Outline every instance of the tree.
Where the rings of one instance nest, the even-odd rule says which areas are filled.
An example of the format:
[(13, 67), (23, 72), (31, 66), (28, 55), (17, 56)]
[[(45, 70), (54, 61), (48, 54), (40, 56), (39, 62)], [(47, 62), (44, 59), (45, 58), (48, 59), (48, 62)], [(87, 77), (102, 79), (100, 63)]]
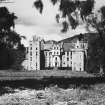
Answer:
[[(81, 21), (85, 22), (87, 17), (91, 14), (94, 7), (94, 0), (89, 0), (83, 1), (79, 0), (81, 1), (77, 0), (51, 0), (52, 4), (54, 5), (58, 2), (60, 3), (59, 8), (59, 14), (56, 15), (56, 19), (58, 23), (59, 23), (62, 18), (65, 20), (62, 22), (63, 27), (62, 32), (66, 32), (69, 28), (70, 25), (72, 29), (74, 29), (79, 25)], [(41, 14), (43, 12), (44, 4), (43, 6), (43, 1), (41, 0), (37, 0), (34, 2), (34, 6), (40, 11)]]
[(93, 66), (95, 66), (94, 68), (94, 70), (96, 66), (98, 68), (98, 72), (102, 73), (105, 72), (105, 56), (104, 51), (105, 53), (105, 46), (104, 48), (105, 44), (105, 6), (104, 6), (102, 7), (101, 7), (99, 11), (96, 12), (98, 13), (92, 13), (86, 20), (87, 28), (89, 31), (90, 33), (91, 27), (97, 34), (98, 32), (98, 36), (91, 41), (90, 44), (90, 50), (88, 54), (89, 57), (88, 62), (92, 62), (91, 61), (93, 62)]
[[(105, 62), (104, 64), (105, 60), (105, 57), (104, 48), (101, 43), (102, 43), (99, 37), (99, 35), (94, 35), (96, 36), (92, 36), (94, 37), (89, 40), (88, 48), (88, 52), (87, 67), (87, 72), (96, 73), (103, 73), (103, 70), (101, 70), (105, 68)], [(104, 38), (105, 40), (105, 35)]]
[(17, 18), (14, 13), (10, 13), (6, 7), (0, 7), (0, 69), (9, 69), (14, 63), (15, 61), (16, 63), (17, 57), (17, 56), (16, 57), (12, 55), (18, 55), (19, 56), (18, 54), (22, 54), (20, 53), (16, 54), (18, 53), (16, 52), (22, 52), (24, 55), (25, 51), (24, 47), (21, 43), (21, 41), (22, 37), (13, 30), (15, 26), (15, 22), (14, 22)]
[[(0, 7), (0, 42), (1, 46), (3, 44), (6, 46), (4, 47), (9, 47), (7, 48), (12, 47), (16, 44), (16, 40), (18, 43), (19, 39), (19, 36), (14, 33), (15, 32), (11, 31), (12, 26), (14, 29), (15, 23), (14, 25), (14, 21), (17, 17), (13, 14), (15, 13), (10, 13), (6, 7)], [(15, 34), (15, 36), (13, 35)]]
[(11, 51), (12, 56), (13, 58), (13, 62), (10, 67), (11, 69), (16, 70), (20, 70), (20, 72), (23, 68), (21, 64), (23, 64), (21, 63), (25, 60), (25, 56), (26, 52), (25, 54), (25, 49), (23, 45), (20, 45), (22, 46), (18, 49), (15, 49)]

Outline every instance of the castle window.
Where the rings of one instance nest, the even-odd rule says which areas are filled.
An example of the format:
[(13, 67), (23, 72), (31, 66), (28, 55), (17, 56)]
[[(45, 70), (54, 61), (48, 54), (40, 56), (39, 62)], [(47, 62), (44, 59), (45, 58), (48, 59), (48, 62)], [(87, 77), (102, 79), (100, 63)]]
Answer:
[(30, 52), (30, 56), (32, 56), (32, 52)]
[(36, 70), (37, 68), (37, 62), (36, 64)]
[(30, 47), (30, 50), (32, 50), (32, 47)]
[(67, 56), (67, 61), (69, 61), (69, 58)]
[(32, 61), (32, 57), (30, 57), (30, 61)]
[(67, 56), (69, 56), (69, 52), (67, 52)]
[(72, 51), (71, 53), (71, 60), (72, 58)]
[(38, 52), (36, 52), (36, 57), (38, 54)]
[(57, 56), (56, 59), (54, 60), (57, 60)]
[(51, 52), (48, 54), (51, 55), (53, 53)]
[(36, 49), (37, 51), (37, 48)]

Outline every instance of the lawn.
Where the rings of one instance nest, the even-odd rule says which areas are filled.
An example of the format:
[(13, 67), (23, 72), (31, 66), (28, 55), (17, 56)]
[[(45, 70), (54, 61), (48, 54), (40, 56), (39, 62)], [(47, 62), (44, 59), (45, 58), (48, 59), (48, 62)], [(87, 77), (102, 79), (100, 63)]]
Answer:
[(29, 79), (40, 79), (54, 77), (59, 77), (57, 78), (62, 77), (66, 78), (77, 77), (92, 77), (94, 76), (85, 72), (74, 72), (67, 70), (46, 70), (32, 71), (23, 71), (19, 72), (13, 71), (9, 70), (11, 71), (4, 70), (6, 71), (0, 70), (0, 80), (14, 80)]
[(81, 72), (63, 71), (53, 71), (47, 70), (45, 71), (23, 71), (19, 72), (7, 71), (0, 71), (0, 80), (1, 78), (0, 85), (0, 105), (105, 105), (105, 77), (95, 77), (92, 75), (85, 72)]

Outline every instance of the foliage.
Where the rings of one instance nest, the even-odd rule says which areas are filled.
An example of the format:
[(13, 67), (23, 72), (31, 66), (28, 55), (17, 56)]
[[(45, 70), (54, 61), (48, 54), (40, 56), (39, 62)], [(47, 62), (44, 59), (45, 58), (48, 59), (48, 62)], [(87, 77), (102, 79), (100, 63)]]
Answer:
[(4, 48), (0, 48), (0, 68), (1, 70), (10, 68), (10, 64), (11, 66), (13, 62), (13, 57), (9, 49)]
[[(100, 72), (100, 66), (102, 66), (105, 73), (105, 52), (104, 54), (105, 50), (104, 46), (102, 46), (102, 43), (99, 37), (100, 36), (96, 36), (96, 38), (95, 36), (93, 40), (92, 38), (89, 42), (88, 48), (89, 46), (88, 50), (88, 54), (87, 65), (88, 70), (87, 68), (87, 72), (98, 73)], [(105, 40), (105, 37), (102, 39)]]
[[(21, 39), (24, 37), (22, 37), (13, 30), (15, 26), (15, 22), (14, 22), (17, 17), (16, 17), (14, 13), (10, 13), (8, 9), (5, 7), (0, 7), (0, 69), (9, 69), (11, 66), (12, 65), (15, 63), (15, 67), (17, 67), (16, 65), (20, 64), (21, 60), (25, 57), (23, 56), (22, 57), (22, 52), (23, 54), (23, 55), (25, 54), (24, 47), (21, 43)], [(21, 56), (20, 58), (18, 57)]]
[(12, 54), (13, 58), (13, 62), (10, 68), (14, 70), (22, 70), (23, 68), (21, 65), (21, 64), (25, 59), (25, 48), (23, 47), (22, 49), (22, 47), (19, 49), (15, 49), (12, 51), (13, 55)]
[(100, 12), (99, 10), (97, 14), (94, 14), (96, 13), (90, 15), (90, 17), (88, 17), (87, 22), (87, 28), (90, 32), (90, 27), (93, 28), (96, 33), (98, 33), (98, 36), (92, 40), (91, 40), (89, 48), (90, 49), (88, 55), (89, 57), (88, 62), (90, 62), (90, 65), (87, 66), (92, 67), (93, 67), (92, 69), (94, 70), (91, 72), (96, 72), (94, 71), (100, 72), (98, 71), (103, 72), (105, 72), (105, 56), (104, 51), (105, 53), (105, 46), (104, 48), (105, 44), (105, 20), (104, 22), (105, 16), (104, 17), (105, 13), (104, 15), (105, 11), (105, 6), (104, 6), (100, 8)]
[[(59, 14), (56, 15), (57, 21), (57, 22), (59, 21), (60, 23), (60, 19), (62, 19), (63, 17), (64, 21), (62, 23), (63, 27), (62, 32), (67, 32), (68, 27), (71, 26), (72, 29), (74, 29), (78, 26), (80, 21), (82, 21), (80, 20), (85, 21), (86, 17), (87, 17), (91, 14), (94, 7), (94, 0), (88, 0), (84, 1), (78, 0), (51, 0), (51, 1), (53, 5), (57, 4), (58, 1), (60, 3), (59, 8)], [(40, 0), (38, 0), (34, 2), (34, 6), (40, 11), (41, 14), (44, 7), (43, 2)], [(81, 16), (81, 20), (80, 19)]]
[(1, 32), (5, 31), (9, 31), (12, 26), (14, 29), (15, 23), (14, 25), (14, 20), (17, 18), (14, 13), (10, 13), (6, 7), (1, 7), (0, 10), (0, 30)]
[(34, 2), (35, 8), (36, 6), (37, 10), (38, 8), (41, 14), (43, 9), (43, 4), (41, 0), (36, 0), (38, 1)]

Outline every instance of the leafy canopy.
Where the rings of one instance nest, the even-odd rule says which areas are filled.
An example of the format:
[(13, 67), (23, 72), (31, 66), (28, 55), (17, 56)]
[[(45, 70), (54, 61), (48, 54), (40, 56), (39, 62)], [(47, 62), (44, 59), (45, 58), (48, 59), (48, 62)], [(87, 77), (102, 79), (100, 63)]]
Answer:
[[(63, 28), (62, 31), (63, 32), (67, 32), (67, 31), (69, 28), (70, 25), (72, 29), (74, 29), (79, 25), (80, 21), (86, 21), (86, 19), (91, 13), (92, 15), (92, 13), (94, 6), (94, 0), (87, 0), (83, 1), (77, 0), (49, 0), (51, 1), (53, 5), (57, 4), (57, 2), (61, 3), (59, 5), (59, 14), (56, 15), (56, 19), (59, 24), (61, 18), (62, 19), (63, 17), (64, 21), (62, 23)], [(34, 3), (34, 5), (39, 11), (41, 14), (43, 11), (44, 6), (43, 2), (45, 1), (40, 0), (36, 0)]]
[(22, 36), (22, 37), (13, 30), (15, 26), (15, 21), (17, 18), (14, 13), (10, 13), (6, 7), (0, 7), (0, 47), (3, 48), (1, 47), (9, 48), (13, 48), (17, 46), (17, 47), (21, 46), (21, 39), (24, 38), (26, 38)]

